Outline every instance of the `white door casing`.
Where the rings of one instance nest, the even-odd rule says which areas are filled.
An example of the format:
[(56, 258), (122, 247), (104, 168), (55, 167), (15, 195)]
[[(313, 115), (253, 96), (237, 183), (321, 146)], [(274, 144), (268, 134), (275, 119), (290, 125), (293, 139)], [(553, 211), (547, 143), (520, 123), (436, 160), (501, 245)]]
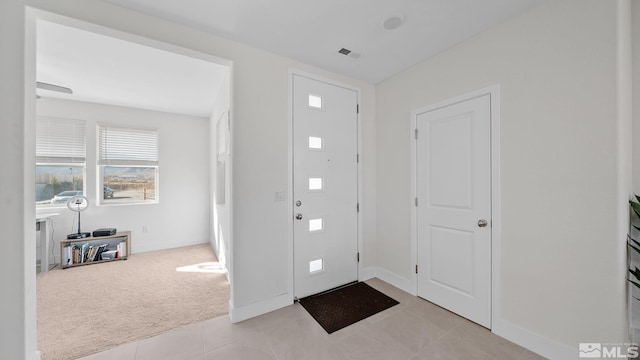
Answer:
[(416, 113), (415, 118), (417, 133), (415, 161), (417, 206), (416, 211), (417, 262), (419, 271), (417, 276), (418, 296), (422, 297), (486, 327), (491, 328), (491, 256), (492, 252), (491, 211), (491, 104), (490, 95), (485, 95), (428, 111)]
[(293, 74), (292, 92), (293, 158), (293, 210), (294, 296), (300, 298), (330, 289), (357, 280), (357, 200), (358, 189), (357, 148), (357, 91), (309, 78), (298, 74)]

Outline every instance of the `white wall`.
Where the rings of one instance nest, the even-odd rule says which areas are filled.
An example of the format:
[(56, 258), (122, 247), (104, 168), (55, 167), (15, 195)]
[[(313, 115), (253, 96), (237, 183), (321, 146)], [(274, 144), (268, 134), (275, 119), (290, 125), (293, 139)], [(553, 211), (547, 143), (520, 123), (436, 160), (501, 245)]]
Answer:
[(547, 356), (577, 355), (577, 342), (621, 342), (626, 340), (624, 314), (624, 270), (621, 264), (624, 238), (619, 238), (617, 214), (619, 210), (617, 165), (616, 2), (571, 0), (547, 2), (474, 38), (376, 85), (378, 265), (404, 279), (410, 279), (412, 264), (410, 245), (410, 138), (409, 117), (412, 110), (494, 84), (501, 85), (501, 203), (502, 211), (501, 298), (492, 300), (501, 304), (498, 324), (494, 328), (510, 329), (512, 339), (533, 347)]
[(4, 249), (11, 249), (11, 256), (6, 256), (0, 263), (0, 302), (5, 305), (0, 308), (0, 359), (30, 359), (36, 355), (35, 284), (35, 245), (23, 239), (35, 237), (33, 222), (34, 211), (25, 206), (30, 200), (34, 200), (29, 181), (34, 172), (25, 168), (25, 160), (34, 156), (34, 151), (29, 152), (27, 144), (36, 137), (25, 136), (26, 125), (23, 119), (27, 113), (25, 109), (25, 94), (35, 91), (34, 87), (25, 87), (24, 71), (25, 59), (24, 54), (25, 46), (24, 25), (25, 11), (21, 1), (10, 0), (0, 2), (0, 76), (0, 154), (0, 166), (3, 175), (0, 181), (0, 224), (4, 230), (0, 237)]
[[(209, 241), (209, 137), (209, 119), (168, 113), (74, 101), (40, 98), (37, 102), (37, 115), (86, 120), (86, 194), (90, 204), (89, 208), (81, 213), (82, 231), (92, 231), (98, 228), (113, 227), (121, 231), (131, 231), (131, 252), (136, 253), (204, 243)], [(158, 188), (159, 202), (154, 204), (98, 205), (98, 197), (103, 194), (98, 189), (96, 144), (97, 124), (147, 128), (157, 128), (159, 132), (159, 151)], [(55, 257), (59, 261), (59, 241), (78, 229), (72, 227), (75, 214), (65, 207), (37, 208), (37, 214), (61, 213), (53, 218), (55, 239)]]
[[(287, 156), (288, 82), (287, 74), (290, 67), (310, 72), (362, 88), (361, 116), (366, 130), (373, 126), (374, 91), (372, 86), (328, 73), (257, 50), (243, 47), (234, 56), (234, 103), (232, 111), (233, 171), (233, 262), (232, 297), (235, 307), (248, 307), (247, 311), (232, 311), (232, 316), (237, 315), (236, 319), (256, 314), (253, 310), (266, 311), (291, 303), (293, 298), (289, 278), (285, 276), (292, 261), (287, 242), (287, 221), (291, 215), (287, 210), (287, 202), (274, 201), (274, 192), (287, 191)], [(374, 192), (365, 193), (363, 202), (372, 203)], [(362, 216), (369, 221), (374, 214), (363, 208)], [(364, 153), (363, 157), (373, 160), (375, 153)], [(365, 249), (375, 238), (366, 238)], [(263, 303), (264, 307), (255, 307), (252, 303)], [(371, 139), (364, 139), (365, 144)]]
[[(632, 77), (633, 81), (633, 87), (636, 91), (633, 91), (633, 139), (640, 139), (640, 36), (632, 36), (632, 64), (636, 65), (633, 69), (633, 73)], [(633, 189), (636, 194), (640, 194), (640, 141), (634, 141), (633, 146)], [(636, 1), (632, 1), (632, 34), (640, 34), (640, 2)]]
[[(632, 70), (632, 86), (635, 91), (632, 92), (632, 111), (632, 139), (640, 139), (640, 36), (632, 36), (632, 64), (636, 65)], [(636, 342), (640, 342), (640, 301), (630, 298), (629, 301), (631, 312), (630, 311), (631, 341)], [(632, 186), (633, 193), (640, 195), (640, 141), (632, 142), (633, 149), (632, 154), (632, 171), (633, 175)], [(632, 34), (640, 34), (640, 2), (636, 1), (632, 1)], [(631, 256), (632, 261), (631, 267), (640, 266), (640, 256), (632, 251)], [(636, 239), (640, 239), (640, 231), (632, 231), (632, 236)], [(640, 291), (634, 289), (632, 294), (637, 297)]]

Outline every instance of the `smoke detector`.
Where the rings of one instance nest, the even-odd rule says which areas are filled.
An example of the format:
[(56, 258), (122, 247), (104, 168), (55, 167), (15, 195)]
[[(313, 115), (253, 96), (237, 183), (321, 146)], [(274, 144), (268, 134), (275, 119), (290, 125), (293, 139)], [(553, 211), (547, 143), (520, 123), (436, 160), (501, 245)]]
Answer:
[(400, 13), (395, 13), (397, 14), (393, 14), (388, 17), (382, 22), (382, 26), (387, 30), (392, 30), (396, 29), (401, 26), (404, 22), (405, 18), (404, 14)]

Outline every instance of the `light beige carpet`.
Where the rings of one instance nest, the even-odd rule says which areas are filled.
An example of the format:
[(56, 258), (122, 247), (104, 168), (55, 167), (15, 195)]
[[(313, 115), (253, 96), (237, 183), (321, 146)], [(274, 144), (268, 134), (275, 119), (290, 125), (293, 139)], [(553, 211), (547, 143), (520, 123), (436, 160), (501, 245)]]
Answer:
[(221, 271), (213, 252), (208, 244), (131, 255), (128, 260), (96, 264), (64, 269), (57, 268), (37, 276), (37, 310), (38, 346), (44, 360), (66, 360), (75, 359), (125, 343), (156, 335), (177, 327), (227, 314), (229, 297), (229, 286), (225, 276)]

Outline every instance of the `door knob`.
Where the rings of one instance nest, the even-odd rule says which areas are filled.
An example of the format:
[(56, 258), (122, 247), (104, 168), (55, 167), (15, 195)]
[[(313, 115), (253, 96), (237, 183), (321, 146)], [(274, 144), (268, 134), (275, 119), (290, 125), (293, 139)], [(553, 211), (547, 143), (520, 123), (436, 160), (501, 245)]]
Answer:
[(478, 222), (478, 226), (481, 227), (486, 227), (488, 224), (487, 220), (483, 219), (480, 219)]
[(303, 217), (301, 213), (297, 213), (295, 217), (297, 220), (302, 220)]

